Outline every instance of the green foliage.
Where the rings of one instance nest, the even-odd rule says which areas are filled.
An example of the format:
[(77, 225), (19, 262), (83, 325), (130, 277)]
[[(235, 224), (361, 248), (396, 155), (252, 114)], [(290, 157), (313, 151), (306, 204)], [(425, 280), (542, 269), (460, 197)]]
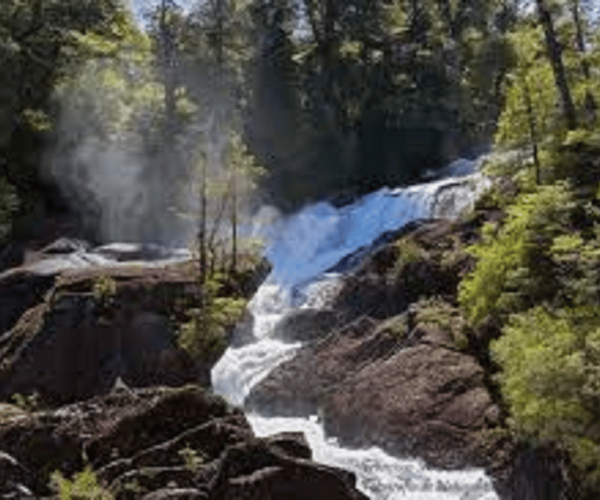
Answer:
[(194, 449), (189, 447), (181, 449), (178, 453), (183, 460), (186, 468), (187, 469), (193, 472), (197, 472), (204, 463), (206, 459), (203, 455)]
[(499, 378), (503, 394), (510, 407), (513, 426), (523, 435), (561, 443), (570, 453), (583, 485), (590, 488), (600, 488), (600, 429), (598, 425), (600, 413), (600, 318), (596, 308), (559, 309), (552, 312), (539, 306), (525, 312), (512, 316), (501, 338), (492, 344), (493, 355), (503, 368)]
[(55, 472), (52, 476), (52, 485), (59, 496), (60, 500), (114, 500), (113, 495), (101, 486), (96, 476), (89, 466), (83, 472), (76, 473), (72, 481), (67, 479), (59, 472)]
[(18, 393), (12, 395), (11, 400), (14, 404), (16, 406), (28, 412), (33, 412), (39, 410), (41, 405), (40, 396), (36, 391), (28, 395), (25, 395)]
[(565, 183), (540, 187), (533, 193), (520, 195), (509, 208), (505, 225), (499, 229), (492, 225), (483, 227), (483, 240), (469, 250), (477, 257), (476, 269), (461, 282), (459, 293), (459, 301), (467, 313), (469, 320), (475, 324), (481, 321), (489, 314), (498, 314), (502, 315), (527, 308), (528, 304), (540, 300), (553, 291), (552, 274), (549, 261), (549, 251), (553, 244), (554, 238), (568, 231), (571, 213), (575, 210), (572, 194)]
[(397, 259), (391, 271), (391, 278), (394, 278), (402, 273), (407, 266), (426, 259), (427, 255), (426, 251), (420, 246), (410, 237), (402, 237), (394, 243), (397, 253)]
[(460, 311), (442, 299), (437, 297), (433, 297), (425, 300), (421, 300), (418, 304), (415, 320), (416, 324), (423, 324), (433, 326), (440, 329), (449, 335), (458, 350), (465, 350), (469, 347), (468, 326)]
[(104, 305), (108, 305), (115, 297), (117, 293), (117, 284), (115, 280), (109, 276), (105, 275), (101, 275), (95, 279), (92, 288), (92, 294), (95, 300), (100, 304)]
[(385, 320), (379, 325), (377, 327), (375, 334), (384, 334), (397, 341), (404, 340), (410, 332), (408, 330), (407, 318), (405, 314), (393, 317)]
[(213, 277), (204, 285), (204, 291), (200, 307), (188, 311), (189, 320), (180, 325), (177, 334), (178, 345), (196, 359), (211, 360), (217, 361), (227, 346), (227, 337), (228, 329), (233, 327), (245, 308), (246, 300), (234, 297), (218, 297), (217, 293), (220, 286), (219, 280)]

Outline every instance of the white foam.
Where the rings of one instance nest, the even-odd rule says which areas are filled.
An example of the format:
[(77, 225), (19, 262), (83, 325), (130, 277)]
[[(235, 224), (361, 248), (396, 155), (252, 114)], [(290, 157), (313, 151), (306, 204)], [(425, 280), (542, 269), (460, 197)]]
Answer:
[[(394, 189), (384, 188), (363, 198), (355, 203), (338, 209), (326, 203), (315, 204), (286, 219), (278, 219), (269, 212), (261, 217), (260, 233), (268, 242), (266, 255), (273, 265), (272, 272), (248, 306), (254, 318), (254, 342), (243, 347), (229, 348), (212, 371), (213, 388), (232, 403), (240, 406), (253, 387), (262, 380), (277, 366), (292, 357), (301, 344), (291, 344), (272, 338), (275, 326), (287, 313), (301, 307), (326, 308), (342, 282), (339, 275), (324, 273), (345, 257), (371, 245), (383, 233), (399, 229), (411, 221), (434, 217), (453, 217), (472, 205), (478, 194), (488, 183), (476, 172), (466, 178), (452, 177), (416, 186)], [(341, 448), (333, 439), (327, 439), (316, 419), (292, 418), (267, 418), (251, 414), (249, 419), (257, 435), (268, 435), (283, 431), (305, 432), (317, 461), (351, 470), (357, 474), (359, 488), (375, 500), (498, 500), (489, 479), (481, 470), (450, 472), (428, 470), (418, 461), (393, 457), (376, 448), (353, 450)], [(448, 170), (452, 174), (473, 172), (479, 162), (463, 160), (450, 166)]]

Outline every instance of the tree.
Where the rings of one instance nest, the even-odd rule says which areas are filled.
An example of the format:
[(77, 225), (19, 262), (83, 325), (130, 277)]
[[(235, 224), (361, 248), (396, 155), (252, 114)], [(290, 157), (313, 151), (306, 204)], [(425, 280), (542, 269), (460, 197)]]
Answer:
[(544, 31), (547, 53), (550, 60), (554, 76), (556, 86), (560, 96), (563, 113), (566, 124), (568, 130), (573, 130), (577, 128), (577, 119), (575, 107), (573, 102), (565, 68), (562, 57), (562, 49), (556, 34), (550, 11), (545, 0), (536, 0), (537, 9), (539, 21)]

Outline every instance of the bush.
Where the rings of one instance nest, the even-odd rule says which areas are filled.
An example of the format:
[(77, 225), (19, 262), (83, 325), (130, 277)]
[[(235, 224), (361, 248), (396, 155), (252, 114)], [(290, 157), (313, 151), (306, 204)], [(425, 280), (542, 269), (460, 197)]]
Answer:
[(569, 232), (571, 219), (575, 206), (569, 186), (560, 182), (559, 184), (539, 187), (534, 193), (520, 195), (508, 210), (506, 222), (501, 228), (491, 225), (484, 225), (482, 241), (468, 250), (478, 259), (475, 270), (464, 278), (459, 287), (459, 302), (465, 310), (470, 321), (476, 324), (490, 314), (506, 315), (511, 312), (527, 309), (536, 303), (549, 297), (555, 289), (553, 281), (552, 262), (549, 254), (555, 237)]
[(503, 396), (510, 406), (511, 423), (521, 435), (560, 443), (568, 451), (586, 489), (600, 491), (600, 376), (600, 315), (596, 308), (561, 309), (553, 313), (539, 306), (525, 312), (512, 316), (500, 339), (492, 343), (492, 354), (502, 368), (499, 380)]
[(422, 324), (431, 325), (447, 333), (450, 337), (455, 345), (456, 349), (464, 351), (469, 347), (468, 324), (457, 309), (440, 298), (435, 297), (419, 301), (415, 320), (417, 324)]
[(92, 288), (92, 293), (94, 298), (99, 304), (104, 305), (108, 305), (113, 300), (117, 293), (117, 284), (115, 280), (109, 276), (105, 275), (101, 275), (95, 279)]
[(188, 310), (188, 321), (180, 325), (177, 334), (178, 345), (196, 359), (212, 360), (216, 361), (221, 356), (227, 345), (227, 329), (233, 327), (243, 312), (247, 300), (233, 297), (216, 297), (219, 284), (217, 280), (211, 280), (204, 287), (203, 307)]
[(98, 479), (92, 470), (88, 466), (83, 472), (77, 473), (71, 481), (63, 477), (61, 473), (57, 472), (52, 475), (52, 485), (59, 496), (60, 500), (114, 500), (113, 495), (99, 485)]

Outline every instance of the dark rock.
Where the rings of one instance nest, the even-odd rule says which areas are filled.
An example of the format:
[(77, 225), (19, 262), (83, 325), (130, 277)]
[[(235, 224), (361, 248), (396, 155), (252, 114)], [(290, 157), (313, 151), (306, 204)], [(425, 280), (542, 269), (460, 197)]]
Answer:
[(0, 451), (0, 482), (0, 496), (3, 498), (22, 498), (28, 495), (33, 496), (30, 489), (34, 481), (34, 476), (30, 471), (9, 454)]
[(7, 454), (0, 453), (0, 472), (3, 478), (28, 479), (20, 474), (31, 470), (34, 476), (29, 484), (36, 497), (50, 495), (48, 488), (50, 474), (58, 469), (66, 478), (84, 469), (84, 461), (91, 463), (94, 473), (117, 499), (163, 499), (178, 498), (203, 499), (286, 498), (320, 500), (361, 500), (366, 498), (356, 490), (354, 474), (310, 462), (311, 452), (303, 434), (285, 433), (261, 439), (254, 438), (250, 426), (241, 411), (230, 407), (222, 400), (197, 387), (186, 387), (179, 389), (162, 388), (140, 389), (99, 397), (51, 411), (0, 419), (0, 442)]
[(290, 457), (299, 458), (308, 460), (312, 459), (312, 452), (304, 434), (299, 432), (284, 432), (263, 439), (270, 448)]
[(298, 309), (286, 315), (276, 326), (273, 335), (274, 337), (285, 341), (294, 342), (303, 342), (316, 340), (322, 338), (331, 332), (334, 327), (339, 325), (339, 319), (338, 314), (331, 310), (309, 309)]
[[(55, 278), (52, 276), (47, 276), (35, 274), (23, 269), (16, 269), (0, 274), (0, 336), (12, 328), (23, 314), (29, 309), (42, 302), (46, 294), (50, 291), (54, 284)], [(0, 350), (4, 342), (0, 339)]]
[(295, 358), (279, 366), (251, 392), (247, 402), (249, 407), (267, 414), (305, 415), (319, 412), (324, 420), (326, 432), (354, 445), (376, 444), (392, 452), (407, 456), (419, 456), (432, 465), (455, 468), (478, 462), (480, 458), (470, 449), (473, 436), (486, 426), (497, 424), (498, 413), (484, 383), (484, 371), (475, 359), (455, 350), (449, 333), (435, 325), (421, 324), (407, 333), (405, 317), (399, 317), (380, 323), (364, 317), (323, 340), (300, 350)]
[(355, 488), (355, 478), (354, 474), (335, 468), (317, 464), (304, 459), (291, 457), (271, 447), (263, 439), (259, 441), (229, 448), (221, 460), (219, 472), (210, 485), (210, 498), (216, 500), (234, 499), (239, 500), (258, 500), (266, 498), (292, 498), (296, 500), (313, 500), (321, 498), (331, 500), (362, 500), (367, 498)]
[(108, 488), (110, 492), (114, 494), (116, 500), (134, 500), (139, 498), (143, 495), (153, 491), (168, 488), (172, 489), (187, 488), (192, 488), (195, 486), (194, 471), (184, 467), (149, 467), (129, 471), (116, 479)]
[[(182, 265), (169, 268), (105, 268), (65, 273), (43, 303), (28, 311), (12, 329), (0, 338), (0, 395), (6, 399), (15, 393), (27, 394), (38, 392), (45, 401), (58, 404), (109, 392), (119, 376), (130, 386), (177, 385), (198, 381), (204, 385), (210, 385), (210, 369), (214, 360), (192, 360), (185, 352), (177, 348), (172, 317), (185, 318), (184, 302), (198, 295), (198, 289), (193, 277)], [(103, 292), (97, 287), (106, 282), (115, 287)], [(26, 281), (33, 283), (36, 278), (28, 277)]]
[(141, 408), (120, 418), (113, 426), (101, 435), (90, 440), (86, 445), (86, 454), (91, 463), (97, 468), (107, 464), (116, 458), (131, 458), (141, 451), (178, 436), (187, 429), (202, 425), (216, 418), (221, 418), (232, 414), (235, 410), (230, 409), (221, 397), (213, 396), (198, 388), (190, 387), (166, 393), (150, 405)]
[(26, 420), (21, 419), (14, 423), (6, 425), (0, 425), (0, 442), (4, 450), (18, 461), (26, 471), (31, 471), (27, 475), (28, 479), (25, 484), (35, 492), (47, 492), (48, 481), (51, 473), (57, 470), (69, 475), (76, 471), (84, 469), (80, 445), (77, 439), (56, 425), (44, 422), (43, 419), (35, 419), (31, 418)]
[(190, 428), (171, 440), (165, 441), (137, 453), (134, 457), (127, 459), (120, 459), (110, 463), (98, 470), (98, 476), (107, 482), (111, 482), (128, 470), (146, 467), (169, 466), (183, 466), (185, 461), (182, 455), (182, 450), (194, 450), (195, 453), (199, 453), (203, 460), (212, 460), (218, 458), (225, 448), (252, 438), (253, 434), (251, 429), (243, 415), (235, 414), (221, 418), (215, 418), (197, 427)]

